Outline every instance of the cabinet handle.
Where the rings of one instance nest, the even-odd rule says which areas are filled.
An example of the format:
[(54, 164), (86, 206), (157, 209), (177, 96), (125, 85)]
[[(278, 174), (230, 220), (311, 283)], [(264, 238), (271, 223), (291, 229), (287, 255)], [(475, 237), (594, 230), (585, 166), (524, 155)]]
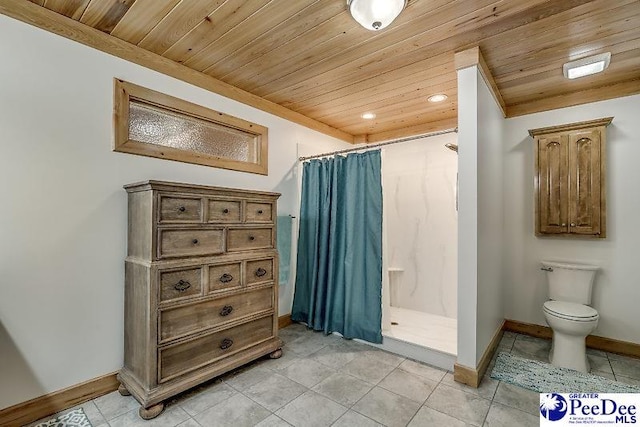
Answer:
[(178, 280), (180, 281), (174, 285), (174, 289), (180, 292), (183, 292), (190, 288), (191, 285), (190, 282), (182, 280)]
[(566, 223), (562, 223), (561, 225), (562, 227), (566, 227)]
[(571, 227), (575, 227), (577, 225), (575, 223), (571, 223), (570, 225)]
[(231, 274), (225, 273), (220, 277), (219, 281), (223, 283), (227, 283), (232, 281), (233, 280), (233, 276)]
[(185, 212), (186, 210), (187, 209), (183, 206), (181, 206), (177, 209), (181, 212)]
[(263, 214), (263, 210), (258, 210), (257, 213), (259, 214)]
[(265, 275), (266, 275), (267, 271), (263, 268), (258, 268), (255, 273), (255, 274), (257, 277), (261, 277)]
[(228, 214), (229, 213), (229, 209), (225, 208), (225, 210), (224, 208), (222, 212), (225, 214)]
[(229, 315), (233, 311), (233, 307), (228, 305), (225, 305), (221, 310), (219, 314), (221, 315), (219, 316), (225, 316)]
[(222, 340), (220, 345), (220, 349), (225, 350), (229, 348), (233, 345), (233, 340), (229, 339), (230, 338), (226, 338)]
[(252, 241), (256, 240), (255, 239), (255, 237), (253, 236), (249, 236), (249, 240)]
[(193, 239), (192, 242), (194, 245), (199, 243), (198, 239)]

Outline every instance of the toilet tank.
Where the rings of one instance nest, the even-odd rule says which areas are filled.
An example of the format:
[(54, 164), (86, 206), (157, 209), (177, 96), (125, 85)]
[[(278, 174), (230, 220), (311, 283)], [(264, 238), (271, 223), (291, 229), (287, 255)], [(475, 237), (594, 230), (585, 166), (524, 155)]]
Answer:
[(548, 285), (549, 298), (553, 300), (579, 303), (580, 304), (590, 305), (591, 301), (592, 289), (595, 275), (599, 267), (595, 265), (578, 263), (561, 262), (551, 261), (542, 261), (543, 269), (546, 270), (546, 274)]

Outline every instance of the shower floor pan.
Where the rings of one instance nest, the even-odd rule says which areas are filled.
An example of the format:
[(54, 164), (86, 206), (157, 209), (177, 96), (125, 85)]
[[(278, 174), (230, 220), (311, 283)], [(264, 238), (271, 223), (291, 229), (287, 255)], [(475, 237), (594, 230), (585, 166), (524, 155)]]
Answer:
[(390, 316), (392, 324), (389, 328), (383, 330), (383, 344), (376, 346), (385, 350), (433, 365), (445, 369), (452, 370), (457, 356), (457, 319), (396, 307), (390, 307)]

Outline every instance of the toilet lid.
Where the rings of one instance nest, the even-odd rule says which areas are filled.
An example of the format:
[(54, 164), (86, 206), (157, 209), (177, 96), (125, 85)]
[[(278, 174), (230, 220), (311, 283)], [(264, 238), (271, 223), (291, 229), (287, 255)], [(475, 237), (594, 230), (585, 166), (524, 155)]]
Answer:
[(569, 302), (557, 301), (550, 300), (544, 303), (544, 310), (558, 317), (571, 320), (588, 321), (593, 320), (598, 318), (598, 312), (591, 307), (581, 304)]

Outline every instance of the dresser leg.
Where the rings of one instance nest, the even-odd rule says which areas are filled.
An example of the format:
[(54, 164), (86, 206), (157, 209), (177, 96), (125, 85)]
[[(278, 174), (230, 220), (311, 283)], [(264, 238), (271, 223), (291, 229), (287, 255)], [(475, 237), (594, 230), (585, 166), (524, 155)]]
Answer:
[(161, 402), (148, 408), (140, 407), (139, 411), (139, 415), (142, 419), (149, 420), (154, 418), (158, 416), (164, 409), (164, 404), (165, 403)]
[(131, 394), (123, 384), (120, 384), (118, 388), (118, 392), (123, 396), (130, 396)]
[(272, 359), (277, 359), (281, 357), (282, 355), (282, 349), (278, 349), (269, 354), (269, 357)]

